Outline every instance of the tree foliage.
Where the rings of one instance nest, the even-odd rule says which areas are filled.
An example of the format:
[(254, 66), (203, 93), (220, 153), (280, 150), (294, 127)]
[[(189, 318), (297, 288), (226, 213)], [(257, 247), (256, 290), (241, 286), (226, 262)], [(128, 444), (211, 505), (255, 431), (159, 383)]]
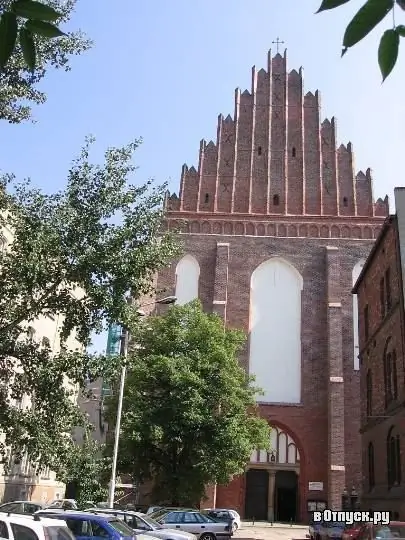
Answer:
[[(385, 31), (381, 38), (378, 50), (378, 61), (381, 73), (384, 81), (392, 71), (395, 66), (398, 57), (400, 38), (405, 36), (405, 26), (397, 23), (397, 7), (405, 11), (405, 0), (367, 0), (350, 22), (347, 27), (344, 34), (342, 48), (342, 56), (352, 47), (358, 43), (364, 38), (384, 19), (390, 14), (392, 15), (392, 28)], [(323, 0), (317, 13), (333, 9), (348, 3), (351, 0)]]
[[(106, 151), (104, 165), (93, 164), (90, 159), (91, 140), (89, 139), (69, 172), (66, 190), (49, 195), (31, 187), (29, 181), (20, 183), (11, 175), (2, 176), (4, 187), (0, 196), (0, 211), (3, 226), (13, 231), (14, 236), (9, 248), (0, 254), (0, 429), (5, 435), (4, 445), (0, 445), (0, 452), (4, 453), (6, 446), (11, 446), (20, 454), (27, 452), (31, 458), (58, 471), (67, 461), (72, 448), (71, 438), (63, 433), (70, 433), (73, 427), (85, 423), (73, 399), (78, 387), (84, 390), (86, 380), (112, 376), (119, 362), (118, 357), (106, 358), (85, 353), (91, 333), (101, 331), (105, 324), (118, 321), (128, 326), (136, 315), (123, 296), (131, 290), (135, 297), (151, 291), (152, 275), (162, 266), (168, 264), (178, 251), (172, 236), (160, 234), (165, 186), (155, 187), (150, 182), (139, 186), (130, 183), (130, 178), (135, 169), (131, 158), (140, 141), (121, 148), (112, 148)], [(53, 318), (57, 324), (56, 341), (62, 346), (59, 351), (27, 335), (28, 326), (40, 317)], [(34, 402), (34, 408), (16, 406), (25, 398)], [(79, 346), (72, 350), (70, 343), (74, 336)], [(70, 380), (75, 387), (65, 386), (66, 379)]]
[(108, 481), (108, 474), (110, 470), (110, 460), (103, 455), (104, 446), (92, 439), (91, 432), (85, 431), (84, 436), (83, 444), (73, 446), (71, 453), (65, 467), (59, 476), (59, 480), (65, 483), (72, 492), (67, 498), (74, 498), (77, 502), (79, 508), (85, 509), (89, 502), (98, 503), (107, 499), (108, 491), (106, 486)]
[[(93, 43), (80, 31), (68, 32), (60, 37), (53, 30), (53, 35), (56, 39), (51, 38), (50, 21), (46, 20), (46, 16), (42, 12), (42, 20), (17, 17), (17, 31), (22, 37), (23, 48), (21, 44), (21, 38), (17, 40), (8, 61), (4, 68), (0, 70), (0, 119), (6, 120), (11, 123), (20, 123), (32, 118), (32, 110), (31, 105), (43, 104), (46, 100), (46, 94), (39, 89), (39, 84), (51, 68), (70, 70), (69, 59), (74, 55), (78, 55), (89, 49)], [(77, 0), (44, 0), (42, 3), (56, 11), (61, 16), (53, 22), (59, 26), (68, 22), (73, 14)], [(4, 39), (5, 32), (4, 25), (4, 17), (0, 25), (0, 58), (7, 58), (7, 43)], [(11, 9), (16, 0), (0, 0), (0, 13), (6, 16), (6, 21), (10, 19)], [(36, 65), (33, 71), (33, 61)]]
[[(206, 485), (212, 483), (228, 483), (233, 476), (243, 472), (254, 448), (268, 449), (269, 443), (269, 425), (257, 416), (255, 397), (259, 391), (239, 364), (237, 356), (245, 341), (245, 337), (240, 331), (225, 329), (219, 316), (204, 313), (198, 300), (185, 306), (176, 306), (169, 309), (166, 315), (148, 318), (133, 338), (138, 346), (129, 355), (129, 370), (125, 390), (119, 454), (119, 471), (123, 474), (130, 474), (136, 482), (153, 478), (155, 501), (173, 504), (196, 504), (202, 499)], [(107, 411), (108, 422), (113, 425), (116, 408), (116, 396), (111, 398)]]

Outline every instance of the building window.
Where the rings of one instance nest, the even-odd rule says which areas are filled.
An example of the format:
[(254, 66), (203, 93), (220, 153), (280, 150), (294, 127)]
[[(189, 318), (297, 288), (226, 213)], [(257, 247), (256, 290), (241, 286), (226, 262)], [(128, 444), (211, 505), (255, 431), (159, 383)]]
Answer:
[(279, 194), (278, 196), (277, 194), (273, 196), (273, 204), (274, 206), (278, 206), (279, 204)]
[(386, 312), (386, 308), (385, 289), (385, 281), (383, 276), (380, 280), (380, 306), (381, 318), (384, 319)]
[(364, 326), (365, 340), (368, 340), (369, 336), (369, 308), (367, 304), (364, 309)]
[(368, 370), (366, 378), (366, 411), (367, 417), (373, 416), (372, 415), (372, 375), (371, 370)]
[(344, 197), (343, 200), (343, 206), (346, 207), (348, 206), (348, 201), (347, 197)]
[(389, 429), (387, 440), (387, 477), (388, 489), (401, 484), (401, 464), (400, 443), (400, 439), (399, 435), (395, 435), (394, 426)]
[(385, 400), (385, 407), (388, 407), (393, 401), (397, 400), (398, 396), (397, 366), (397, 357), (395, 349), (391, 349), (390, 344), (390, 337), (386, 344), (383, 361), (384, 367), (384, 378)]
[(370, 491), (374, 488), (375, 484), (375, 478), (374, 457), (374, 447), (372, 442), (370, 442), (368, 446), (368, 477), (369, 489)]
[(292, 149), (292, 157), (294, 157), (295, 159), (296, 155), (296, 149), (294, 146)]
[(263, 147), (259, 146), (257, 151), (259, 156), (262, 155), (262, 148)]
[(209, 201), (209, 194), (205, 194), (205, 199), (204, 201), (206, 205)]
[(387, 312), (389, 312), (391, 308), (392, 304), (391, 285), (390, 272), (390, 268), (388, 268), (385, 273), (385, 278), (386, 298), (386, 308)]

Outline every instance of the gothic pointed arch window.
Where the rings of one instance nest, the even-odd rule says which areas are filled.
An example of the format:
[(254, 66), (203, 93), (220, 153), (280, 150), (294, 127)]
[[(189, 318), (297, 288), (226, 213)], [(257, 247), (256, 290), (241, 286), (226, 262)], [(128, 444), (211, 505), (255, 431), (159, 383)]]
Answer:
[[(352, 298), (353, 306), (352, 305), (353, 313), (353, 364), (354, 370), (358, 371), (360, 367), (359, 356), (359, 322), (358, 303), (358, 299), (357, 294), (353, 294), (353, 300)], [(365, 262), (364, 258), (356, 263), (352, 271), (352, 285), (355, 285), (359, 277)]]
[(366, 380), (366, 411), (367, 417), (373, 416), (372, 415), (372, 373), (370, 369), (369, 369), (367, 373)]
[(200, 267), (196, 258), (191, 255), (187, 254), (178, 262), (175, 273), (176, 279), (175, 295), (177, 298), (177, 304), (182, 305), (186, 304), (198, 298), (199, 294), (199, 289)]
[(401, 484), (401, 452), (400, 435), (396, 431), (395, 426), (392, 426), (388, 432), (386, 443), (387, 471), (387, 481), (388, 489), (390, 489)]
[(374, 487), (375, 485), (375, 466), (374, 447), (372, 442), (370, 442), (368, 446), (368, 484), (370, 492)]
[(393, 402), (397, 400), (398, 396), (398, 387), (397, 364), (397, 357), (396, 350), (393, 345), (391, 337), (389, 337), (386, 342), (384, 350), (383, 362), (384, 370), (384, 379), (385, 401), (385, 407), (387, 407)]
[(259, 265), (251, 275), (249, 318), (249, 372), (257, 377), (258, 386), (264, 390), (262, 396), (258, 397), (258, 402), (265, 403), (301, 403), (302, 349), (301, 335), (302, 329), (302, 303), (303, 277), (295, 267), (285, 259), (278, 257), (272, 257)]
[(300, 455), (297, 442), (292, 436), (282, 429), (271, 425), (270, 440), (270, 447), (269, 451), (263, 450), (254, 450), (251, 455), (250, 462), (252, 464), (263, 463), (261, 464), (274, 463), (285, 465), (298, 465), (300, 462)]

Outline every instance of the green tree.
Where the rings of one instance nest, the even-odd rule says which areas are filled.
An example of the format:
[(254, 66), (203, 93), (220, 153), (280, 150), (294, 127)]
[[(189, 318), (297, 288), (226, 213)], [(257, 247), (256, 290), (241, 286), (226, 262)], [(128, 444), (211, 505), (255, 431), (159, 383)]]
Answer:
[(84, 509), (89, 502), (98, 503), (107, 499), (108, 491), (107, 486), (110, 463), (108, 459), (104, 457), (104, 446), (92, 439), (91, 432), (85, 431), (83, 445), (76, 445), (72, 447), (72, 451), (63, 471), (59, 474), (59, 480), (65, 483), (72, 491), (80, 509)]
[[(203, 313), (199, 300), (186, 305), (169, 308), (167, 315), (149, 318), (140, 326), (133, 339), (138, 345), (128, 358), (129, 368), (124, 397), (118, 469), (121, 474), (130, 474), (136, 482), (153, 478), (155, 500), (173, 505), (198, 503), (204, 495), (205, 485), (213, 483), (225, 484), (235, 475), (242, 473), (254, 448), (268, 449), (270, 429), (266, 421), (258, 417), (254, 399), (259, 391), (237, 360), (246, 337), (240, 331), (224, 329), (222, 320), (216, 315)], [(113, 426), (116, 408), (116, 396), (111, 398), (107, 411), (108, 423)]]
[[(391, 13), (392, 19), (392, 28), (385, 31), (381, 38), (378, 50), (378, 61), (382, 76), (384, 81), (392, 71), (397, 61), (399, 49), (400, 38), (405, 36), (405, 25), (398, 24), (397, 17), (398, 14), (396, 8), (405, 9), (405, 0), (367, 0), (350, 22), (347, 27), (344, 34), (342, 48), (342, 56), (352, 47), (358, 43), (364, 38), (384, 19)], [(323, 0), (317, 13), (333, 9), (348, 3), (351, 0)]]
[[(25, 55), (21, 45), (21, 38), (17, 41), (9, 60), (0, 72), (0, 119), (6, 120), (11, 123), (20, 123), (32, 118), (32, 105), (43, 104), (46, 100), (46, 93), (39, 89), (39, 85), (50, 69), (62, 69), (66, 71), (70, 70), (69, 60), (74, 55), (78, 55), (89, 49), (93, 43), (80, 31), (68, 32), (59, 38), (54, 31), (55, 40), (46, 36), (47, 31), (43, 29), (41, 35), (38, 30), (38, 22), (36, 22), (36, 31), (32, 28), (27, 30), (30, 37), (26, 46)], [(60, 26), (68, 22), (73, 14), (77, 0), (46, 0), (45, 5), (50, 7), (60, 14), (59, 19), (51, 21)], [(0, 25), (0, 59), (7, 57), (7, 42), (6, 38), (8, 34), (5, 29), (4, 15), (9, 13), (14, 0), (0, 0), (0, 13), (3, 21)], [(18, 28), (21, 30), (27, 22), (25, 18), (18, 17)], [(30, 63), (33, 59), (30, 39), (35, 46), (34, 71)], [(28, 40), (23, 36), (23, 44)]]
[[(160, 234), (163, 214), (162, 208), (165, 186), (155, 187), (150, 182), (138, 186), (130, 183), (135, 168), (131, 158), (140, 141), (106, 151), (104, 165), (93, 164), (90, 159), (91, 140), (89, 139), (69, 172), (66, 190), (49, 195), (31, 187), (29, 182), (17, 183), (13, 175), (3, 176), (4, 189), (0, 189), (0, 211), (3, 226), (13, 231), (14, 236), (9, 248), (0, 253), (0, 429), (5, 435), (5, 441), (0, 446), (0, 453), (5, 453), (5, 446), (12, 446), (18, 455), (27, 452), (30, 458), (57, 471), (62, 470), (72, 450), (71, 438), (65, 435), (75, 426), (85, 422), (74, 400), (75, 390), (64, 385), (67, 378), (83, 390), (86, 380), (112, 376), (119, 362), (119, 357), (106, 358), (84, 352), (90, 343), (90, 335), (103, 329), (106, 325), (117, 320), (128, 326), (136, 315), (124, 296), (130, 290), (135, 297), (151, 291), (153, 274), (177, 254), (178, 249), (171, 235)], [(53, 352), (50, 347), (27, 335), (28, 326), (39, 317), (55, 317), (63, 315), (58, 325), (62, 350)], [(35, 407), (23, 408), (16, 406), (26, 395), (33, 402)], [(67, 340), (74, 335), (80, 344), (77, 350), (69, 350)]]

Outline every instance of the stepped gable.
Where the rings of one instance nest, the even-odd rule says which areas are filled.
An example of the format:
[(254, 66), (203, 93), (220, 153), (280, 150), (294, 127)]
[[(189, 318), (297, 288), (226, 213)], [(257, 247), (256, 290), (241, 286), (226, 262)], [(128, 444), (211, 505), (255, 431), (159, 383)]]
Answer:
[(252, 90), (235, 90), (234, 115), (218, 116), (216, 142), (201, 140), (200, 145), (198, 169), (183, 164), (179, 196), (173, 194), (166, 197), (166, 212), (269, 216), (292, 216), (351, 218), (371, 218), (387, 216), (389, 211), (388, 197), (374, 201), (371, 170), (355, 172), (353, 148), (351, 143), (343, 144), (338, 143), (336, 118), (322, 119), (320, 92), (304, 91), (303, 69), (287, 71), (287, 53), (273, 55), (269, 50), (267, 70), (252, 68)]

